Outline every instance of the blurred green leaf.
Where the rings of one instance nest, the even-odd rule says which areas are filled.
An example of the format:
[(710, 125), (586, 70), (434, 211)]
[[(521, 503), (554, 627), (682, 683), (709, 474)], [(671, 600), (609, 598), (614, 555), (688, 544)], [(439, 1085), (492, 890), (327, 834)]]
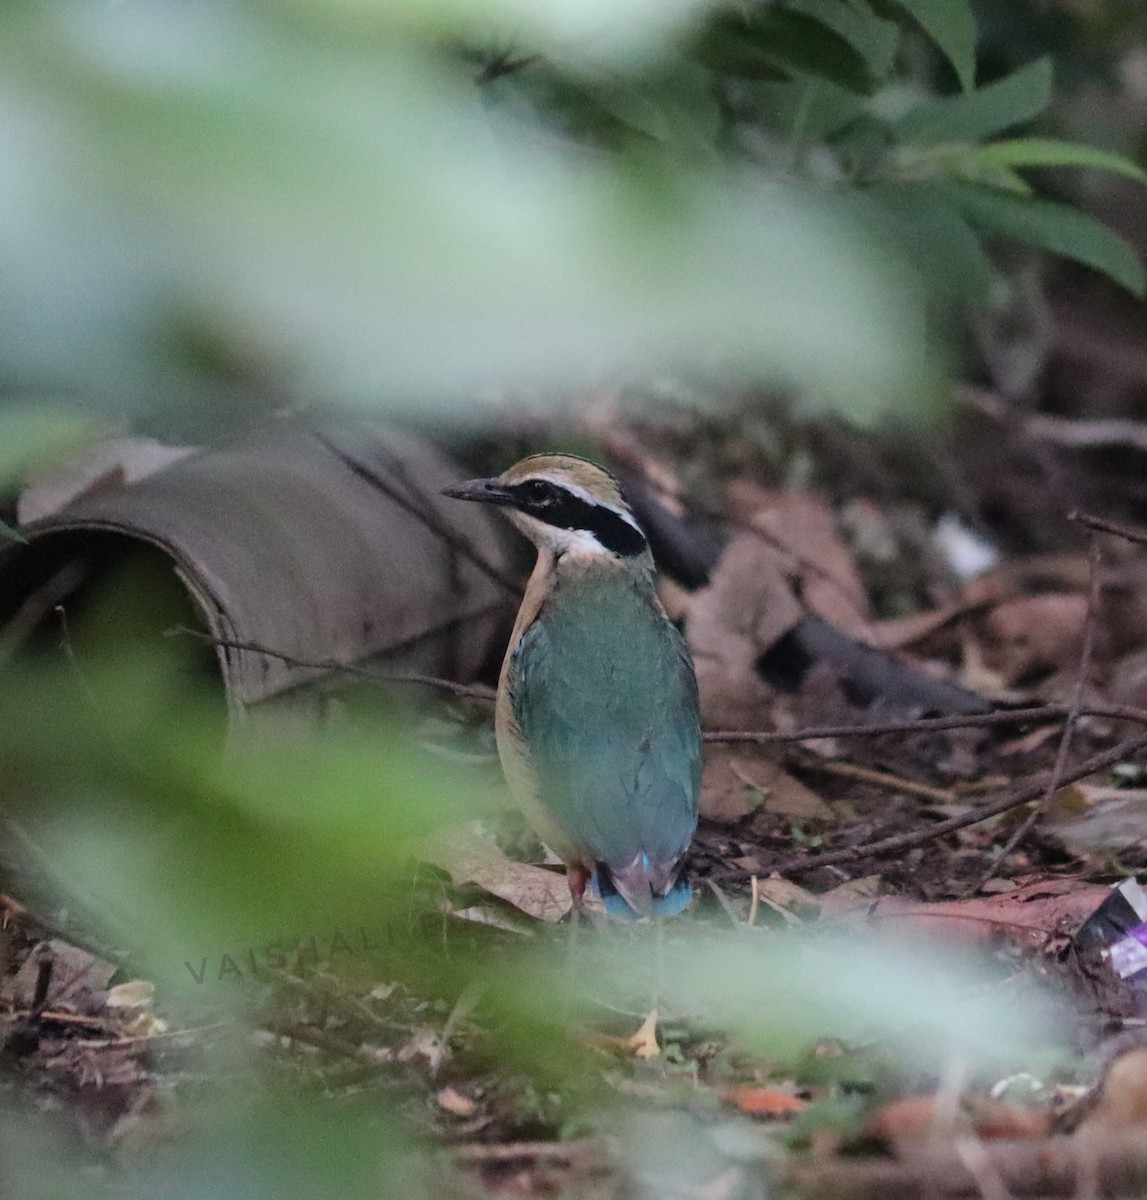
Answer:
[(26, 538), (16, 529), (4, 522), (0, 520), (0, 542), (7, 540), (17, 542), (24, 542)]
[(862, 0), (788, 0), (791, 11), (801, 12), (826, 26), (850, 43), (866, 62), (870, 76), (875, 80), (883, 80), (892, 69), (901, 35), (900, 29), (896, 22), (882, 19)]
[(895, 0), (896, 5), (907, 13), (942, 52), (952, 65), (963, 89), (969, 92), (975, 85), (976, 26), (974, 15), (969, 0)]
[(911, 145), (897, 147), (887, 160), (892, 166), (884, 173), (891, 178), (912, 181), (952, 178), (968, 182), (982, 183), (992, 187), (1025, 195), (1031, 195), (1033, 190), (1030, 184), (1014, 170), (997, 162), (986, 161), (977, 154), (979, 147), (965, 144), (942, 144), (937, 146), (919, 147)]
[(763, 117), (771, 127), (788, 131), (798, 129), (804, 141), (815, 142), (831, 137), (865, 115), (864, 98), (855, 93), (824, 80), (811, 81), (805, 78), (793, 80), (757, 82), (753, 87), (753, 96)]
[[(753, 171), (671, 169), (574, 152), (488, 105), (455, 67), (406, 45), (352, 40), (217, 0), (186, 7), (143, 1), (130, 7), (68, 4), (0, 9), (1, 152), (19, 203), (0, 237), (0, 314), (9, 320), (9, 368), (31, 378), (65, 375), (89, 391), (146, 400), (179, 384), (199, 397), (204, 382), (162, 354), (170, 339), (165, 321), (207, 313), (257, 379), (272, 379), (283, 393), (474, 420), (477, 396), (499, 394), (491, 384), (513, 378), (541, 389), (591, 385), (602, 377), (705, 366), (804, 386), (847, 406), (857, 384), (872, 396), (911, 395), (923, 354), (906, 353), (902, 330), (911, 323), (890, 257), (869, 254), (863, 233), (829, 197), (778, 188)], [(848, 71), (865, 69), (854, 49), (817, 22), (789, 13), (814, 39), (789, 46), (816, 58), (827, 41)]]
[(97, 431), (97, 422), (78, 408), (62, 402), (45, 400), (0, 403), (0, 488), (15, 488), (30, 469), (46, 465), (55, 459), (74, 451)]
[(1023, 198), (974, 184), (949, 183), (939, 186), (973, 226), (987, 235), (1011, 238), (1077, 261), (1103, 272), (1137, 296), (1143, 296), (1145, 282), (1143, 265), (1136, 253), (1125, 241), (1088, 214), (1066, 205), (1038, 198)]
[(663, 52), (674, 37), (703, 17), (713, 0), (491, 0), (478, 6), (465, 0), (289, 0), (292, 7), (328, 23), (334, 17), (359, 34), (415, 35), (428, 41), (461, 36), (493, 44), (499, 41), (541, 49), (574, 62), (622, 62)]
[(964, 154), (967, 159), (989, 168), (1075, 167), (1110, 172), (1141, 182), (1147, 182), (1147, 173), (1125, 156), (1078, 143), (1049, 138), (1032, 137), (999, 141), (968, 149)]
[(1050, 59), (1042, 59), (1018, 69), (1003, 79), (968, 94), (935, 100), (926, 100), (907, 113), (896, 125), (897, 135), (903, 142), (917, 144), (978, 141), (992, 136), (1010, 127), (1030, 121), (1048, 106), (1052, 93), (1052, 67)]
[(866, 194), (879, 203), (876, 210), (892, 223), (890, 235), (903, 250), (921, 276), (930, 281), (933, 292), (974, 308), (986, 298), (993, 271), (979, 238), (957, 207), (937, 188), (928, 184), (879, 184), (865, 190)]
[(10, 767), (35, 785), (18, 815), (45, 848), (70, 888), (91, 899), (96, 914), (145, 956), (152, 978), (166, 986), (191, 988), (205, 959), (211, 982), (222, 981), (221, 956), (229, 952), (238, 962), (249, 949), (307, 934), (323, 940), (364, 927), (374, 936), (384, 927), (406, 946), (412, 970), (417, 962), (417, 929), (409, 891), (410, 857), (419, 839), (445, 824), (492, 810), (499, 790), (417, 751), (381, 717), (368, 732), (352, 728), (302, 740), (269, 721), (225, 755), (221, 714), (193, 689), (178, 660), (141, 659), (137, 652), (130, 662), (77, 660), (52, 668), (7, 668), (6, 689), (0, 700), (0, 753)]
[(694, 54), (698, 60), (718, 72), (748, 79), (774, 79), (798, 72), (822, 78), (855, 92), (866, 93), (874, 89), (875, 81), (864, 58), (849, 41), (816, 16), (797, 11), (770, 6), (761, 6), (748, 10), (722, 13), (711, 21), (695, 45)]

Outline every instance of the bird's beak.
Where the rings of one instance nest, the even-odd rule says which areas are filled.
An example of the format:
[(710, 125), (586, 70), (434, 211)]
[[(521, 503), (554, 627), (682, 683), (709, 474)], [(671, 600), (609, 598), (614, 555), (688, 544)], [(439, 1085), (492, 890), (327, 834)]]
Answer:
[(514, 503), (513, 498), (498, 478), (480, 478), (442, 489), (441, 495), (457, 499), (482, 502), (500, 505), (508, 505)]

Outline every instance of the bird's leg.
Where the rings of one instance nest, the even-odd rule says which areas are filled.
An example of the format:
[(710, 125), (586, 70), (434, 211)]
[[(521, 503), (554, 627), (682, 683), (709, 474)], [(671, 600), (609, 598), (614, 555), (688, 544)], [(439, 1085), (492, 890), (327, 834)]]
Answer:
[(567, 1018), (571, 1010), (576, 980), (576, 950), (581, 917), (584, 906), (584, 894), (591, 872), (583, 866), (570, 864), (567, 868), (567, 878), (572, 902), (569, 931), (567, 941), (565, 972), (565, 1009)]
[(584, 904), (584, 895), (591, 873), (589, 869), (580, 865), (567, 866), (567, 880), (573, 904), (573, 915), (579, 914)]
[(655, 915), (652, 919), (655, 933), (653, 972), (653, 982), (651, 1000), (651, 1008), (658, 1011), (661, 1007), (665, 978), (665, 933), (664, 918)]

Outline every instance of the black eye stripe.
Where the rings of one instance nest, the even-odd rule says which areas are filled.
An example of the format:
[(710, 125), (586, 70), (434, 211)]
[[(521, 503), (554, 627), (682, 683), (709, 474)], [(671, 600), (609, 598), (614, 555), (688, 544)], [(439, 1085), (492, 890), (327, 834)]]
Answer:
[(646, 538), (633, 524), (609, 508), (583, 499), (557, 484), (542, 480), (529, 480), (507, 488), (520, 510), (553, 527), (590, 532), (606, 550), (627, 557), (638, 555), (647, 549)]

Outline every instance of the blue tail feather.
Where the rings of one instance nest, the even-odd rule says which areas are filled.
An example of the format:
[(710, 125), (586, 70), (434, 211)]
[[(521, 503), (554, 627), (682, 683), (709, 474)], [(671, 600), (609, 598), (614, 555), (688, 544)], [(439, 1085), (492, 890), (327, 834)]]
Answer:
[[(607, 913), (612, 916), (624, 920), (637, 920), (639, 915), (616, 888), (607, 870), (603, 870), (599, 867), (593, 871), (592, 886), (595, 894), (600, 898)], [(677, 915), (687, 907), (692, 897), (692, 889), (685, 880), (679, 878), (665, 895), (653, 897), (649, 914), (654, 917), (669, 917)]]

